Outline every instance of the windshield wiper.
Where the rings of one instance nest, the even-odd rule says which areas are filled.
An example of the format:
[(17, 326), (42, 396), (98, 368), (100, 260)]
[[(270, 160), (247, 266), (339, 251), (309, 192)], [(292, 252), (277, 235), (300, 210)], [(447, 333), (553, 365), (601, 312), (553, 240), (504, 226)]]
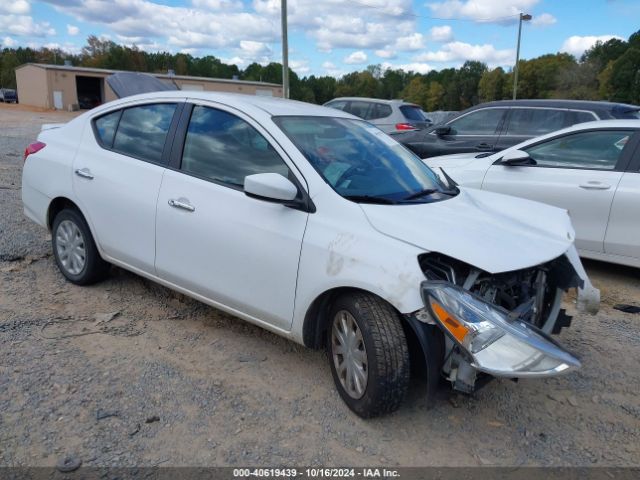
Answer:
[(426, 189), (422, 190), (403, 198), (403, 201), (412, 200), (424, 197), (431, 195), (435, 193), (440, 193), (451, 196), (455, 196), (457, 193), (456, 191), (436, 189)]
[(439, 192), (441, 190), (435, 189), (424, 189), (426, 190), (421, 190), (402, 199), (405, 200), (411, 200), (431, 195), (431, 194)]
[(391, 199), (383, 197), (366, 195), (345, 195), (344, 198), (352, 201), (360, 203), (383, 204), (396, 204), (397, 202)]

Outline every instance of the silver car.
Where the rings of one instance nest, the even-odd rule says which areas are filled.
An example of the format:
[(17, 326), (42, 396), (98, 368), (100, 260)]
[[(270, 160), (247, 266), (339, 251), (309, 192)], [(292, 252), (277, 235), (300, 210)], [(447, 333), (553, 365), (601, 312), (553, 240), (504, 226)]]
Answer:
[(424, 116), (420, 106), (400, 100), (387, 100), (359, 97), (341, 97), (332, 100), (324, 104), (324, 106), (338, 109), (359, 117), (368, 121), (387, 133), (407, 131), (422, 129), (430, 126), (432, 122)]

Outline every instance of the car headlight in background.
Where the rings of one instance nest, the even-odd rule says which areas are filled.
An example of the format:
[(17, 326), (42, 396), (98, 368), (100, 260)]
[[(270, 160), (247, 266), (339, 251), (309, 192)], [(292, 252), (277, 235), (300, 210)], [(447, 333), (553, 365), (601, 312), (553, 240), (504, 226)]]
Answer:
[(507, 311), (490, 304), (473, 294), (448, 282), (440, 281), (427, 281), (422, 283), (422, 295), (427, 309), (436, 322), (472, 359), (472, 366), (481, 371), (497, 376), (510, 377), (549, 376), (569, 371), (580, 367), (580, 362), (539, 329), (523, 321), (511, 319)]

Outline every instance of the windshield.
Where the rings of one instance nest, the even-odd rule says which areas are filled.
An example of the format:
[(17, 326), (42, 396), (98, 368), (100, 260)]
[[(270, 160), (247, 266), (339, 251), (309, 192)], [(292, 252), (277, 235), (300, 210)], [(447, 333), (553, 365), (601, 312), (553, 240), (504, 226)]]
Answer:
[(321, 117), (275, 117), (274, 121), (292, 141), (329, 185), (341, 196), (354, 201), (372, 203), (411, 203), (441, 200), (458, 192), (448, 191), (440, 178), (416, 156), (396, 141), (377, 128), (366, 122), (352, 119)]
[(400, 107), (400, 109), (405, 117), (406, 118), (412, 121), (424, 122), (426, 119), (422, 112), (422, 111), (419, 107), (415, 106), (404, 105)]

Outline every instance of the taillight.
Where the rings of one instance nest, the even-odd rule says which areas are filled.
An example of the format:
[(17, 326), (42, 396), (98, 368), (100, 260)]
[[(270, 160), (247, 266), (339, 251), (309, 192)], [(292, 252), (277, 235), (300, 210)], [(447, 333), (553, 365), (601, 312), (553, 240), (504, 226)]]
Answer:
[(395, 126), (396, 130), (406, 131), (407, 130), (416, 130), (416, 127), (411, 124), (407, 123), (397, 123)]
[(45, 143), (37, 141), (28, 145), (24, 153), (24, 159), (23, 159), (25, 162), (28, 156), (37, 152), (44, 148), (46, 145)]

